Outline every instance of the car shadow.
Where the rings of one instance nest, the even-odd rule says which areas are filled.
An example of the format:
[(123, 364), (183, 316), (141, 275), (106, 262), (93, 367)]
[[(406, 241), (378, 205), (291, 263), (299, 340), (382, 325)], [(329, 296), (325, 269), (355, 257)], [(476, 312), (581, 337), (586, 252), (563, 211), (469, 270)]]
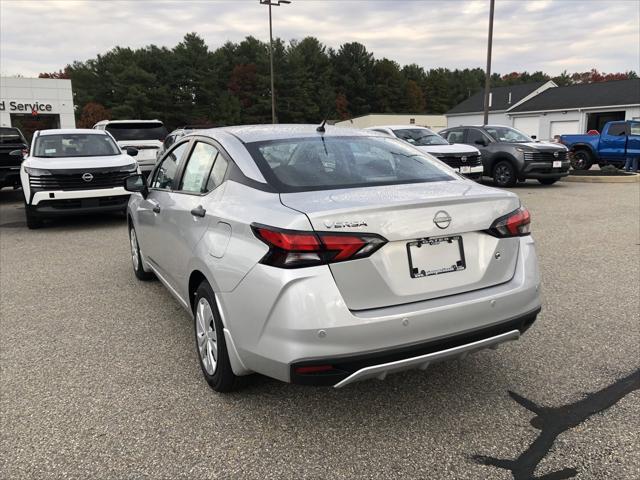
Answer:
[[(520, 182), (516, 183), (513, 187), (508, 187), (508, 189), (532, 188), (535, 189), (544, 189), (562, 187), (566, 187), (562, 181), (559, 181), (551, 185), (545, 185), (541, 184), (536, 180), (525, 180), (524, 182)], [(483, 177), (483, 179), (478, 183), (480, 183), (486, 186), (497, 188), (505, 188), (496, 185), (490, 177)]]

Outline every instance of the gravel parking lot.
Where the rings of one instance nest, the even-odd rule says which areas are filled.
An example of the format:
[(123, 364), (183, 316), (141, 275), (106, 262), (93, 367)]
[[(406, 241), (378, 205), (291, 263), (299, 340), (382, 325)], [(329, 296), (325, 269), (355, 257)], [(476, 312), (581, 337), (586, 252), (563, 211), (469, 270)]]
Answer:
[(531, 210), (543, 281), (543, 310), (535, 326), (519, 341), (460, 360), (434, 365), (425, 372), (411, 371), (338, 389), (286, 385), (257, 375), (245, 378), (241, 390), (224, 396), (210, 391), (199, 371), (190, 318), (159, 282), (138, 282), (131, 271), (125, 219), (117, 216), (60, 220), (41, 230), (27, 231), (19, 192), (0, 191), (1, 398), (0, 478), (215, 478), (248, 479), (290, 478), (333, 478), (527, 479), (531, 478), (640, 479), (640, 185), (559, 183), (550, 188), (529, 183), (514, 189)]

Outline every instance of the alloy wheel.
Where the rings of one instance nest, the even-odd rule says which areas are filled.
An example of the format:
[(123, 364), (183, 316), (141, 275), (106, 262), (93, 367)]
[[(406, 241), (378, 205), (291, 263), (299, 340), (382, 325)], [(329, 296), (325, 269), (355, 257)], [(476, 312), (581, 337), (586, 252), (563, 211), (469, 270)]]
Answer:
[(130, 235), (131, 253), (134, 270), (138, 270), (140, 264), (140, 260), (139, 251), (135, 229), (132, 228), (130, 231)]
[(218, 355), (217, 333), (215, 327), (215, 323), (211, 306), (206, 298), (200, 298), (196, 308), (196, 332), (198, 349), (203, 366), (208, 375), (213, 375), (216, 371)]
[(495, 170), (494, 177), (499, 184), (504, 185), (508, 184), (511, 180), (511, 171), (507, 166), (503, 165), (499, 165)]

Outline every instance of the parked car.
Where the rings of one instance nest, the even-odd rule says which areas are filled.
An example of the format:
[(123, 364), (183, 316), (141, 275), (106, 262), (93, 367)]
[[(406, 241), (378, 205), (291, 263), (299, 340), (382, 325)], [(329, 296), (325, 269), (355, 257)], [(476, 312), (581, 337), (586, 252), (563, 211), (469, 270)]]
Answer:
[(461, 144), (452, 144), (439, 135), (427, 128), (418, 126), (404, 125), (400, 125), (382, 126), (369, 127), (369, 129), (390, 135), (408, 142), (419, 150), (429, 153), (464, 175), (475, 180), (482, 179), (483, 169), (481, 155), (478, 149), (472, 146)]
[(172, 145), (179, 139), (191, 132), (198, 130), (208, 129), (218, 127), (215, 125), (188, 125), (181, 127), (174, 130), (170, 133), (167, 136), (164, 140), (162, 146), (157, 153), (157, 157), (160, 158), (169, 148)]
[(640, 157), (640, 121), (612, 121), (606, 123), (601, 134), (597, 135), (562, 135), (560, 141), (570, 150), (571, 163), (575, 170), (588, 170), (595, 163), (601, 166), (609, 164), (622, 168), (627, 157)]
[(22, 133), (18, 128), (10, 127), (0, 127), (0, 189), (9, 186), (16, 188), (20, 187), (20, 165), (22, 161), (22, 156), (11, 155), (11, 151), (20, 150), (25, 155), (28, 147), (27, 142)]
[(135, 148), (138, 152), (137, 161), (141, 171), (147, 173), (151, 171), (155, 165), (157, 158), (157, 153), (161, 148), (167, 134), (167, 130), (160, 120), (104, 120), (98, 123), (92, 128), (108, 131), (115, 139), (120, 147), (125, 150), (130, 147)]
[(465, 143), (476, 147), (481, 151), (485, 175), (493, 177), (494, 183), (501, 187), (511, 187), (518, 181), (523, 181), (527, 179), (537, 179), (542, 185), (551, 185), (563, 177), (568, 175), (570, 164), (567, 155), (567, 148), (562, 145), (544, 142), (537, 142), (518, 130), (508, 126), (489, 125), (485, 126), (464, 126), (448, 128), (439, 133), (451, 143)]
[(133, 271), (140, 280), (156, 275), (194, 319), (195, 344), (204, 378), (215, 391), (231, 390), (236, 376), (257, 372), (287, 382), (343, 387), (353, 382), (411, 368), (425, 369), (430, 362), (451, 358), (518, 338), (533, 323), (540, 308), (538, 271), (528, 212), (514, 193), (490, 188), (453, 174), (448, 167), (399, 140), (371, 131), (308, 125), (267, 125), (220, 128), (187, 135), (171, 147), (148, 178), (136, 174), (126, 179), (126, 188), (132, 193), (127, 210)]
[[(129, 147), (126, 153), (122, 152), (111, 135), (105, 131), (89, 129), (53, 129), (34, 132), (31, 149), (21, 165), (20, 176), (24, 195), (27, 226), (31, 229), (41, 227), (43, 219), (53, 216), (76, 214), (86, 214), (110, 211), (125, 211), (129, 195), (123, 184), (125, 178), (134, 173), (139, 172), (136, 162), (132, 157), (137, 155), (135, 148)], [(21, 158), (22, 151), (17, 149), (10, 154)]]

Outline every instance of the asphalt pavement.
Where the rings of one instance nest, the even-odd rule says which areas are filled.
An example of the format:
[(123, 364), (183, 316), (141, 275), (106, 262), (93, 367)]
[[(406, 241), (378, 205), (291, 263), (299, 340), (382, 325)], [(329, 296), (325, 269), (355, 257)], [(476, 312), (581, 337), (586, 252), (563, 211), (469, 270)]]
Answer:
[(27, 230), (19, 192), (0, 190), (0, 478), (9, 479), (107, 478), (336, 479), (420, 478), (427, 479), (640, 479), (640, 184), (600, 184), (560, 183), (546, 188), (531, 182), (513, 189), (531, 211), (543, 283), (543, 311), (530, 331), (518, 341), (459, 360), (433, 365), (426, 372), (411, 371), (336, 389), (290, 385), (256, 375), (244, 378), (240, 391), (225, 395), (213, 393), (202, 378), (197, 361), (190, 317), (159, 282), (138, 282), (132, 273), (125, 220), (119, 215), (59, 220), (40, 230)]

